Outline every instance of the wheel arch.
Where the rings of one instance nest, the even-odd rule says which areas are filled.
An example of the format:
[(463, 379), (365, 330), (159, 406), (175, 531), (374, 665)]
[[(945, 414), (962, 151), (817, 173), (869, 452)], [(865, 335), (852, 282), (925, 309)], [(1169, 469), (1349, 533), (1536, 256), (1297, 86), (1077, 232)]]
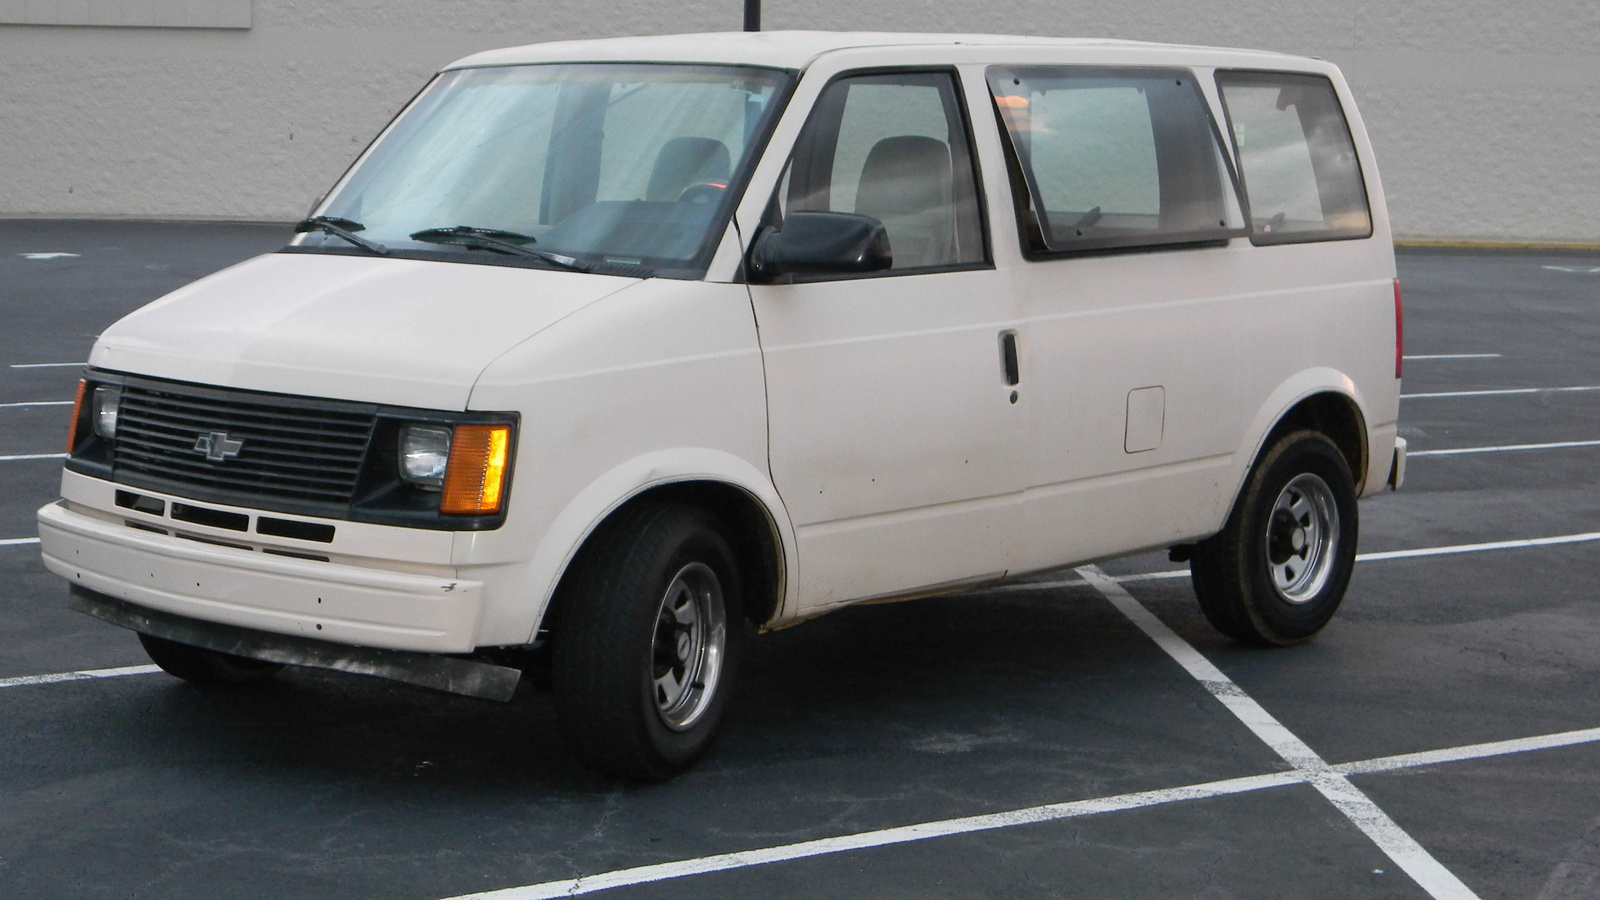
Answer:
[(566, 526), (555, 528), (542, 551), (551, 570), (536, 632), (557, 627), (576, 564), (607, 528), (641, 505), (656, 502), (679, 503), (707, 510), (728, 526), (725, 536), (733, 547), (744, 579), (745, 617), (758, 627), (784, 615), (793, 583), (794, 536), (780, 499), (771, 485), (750, 476), (759, 471), (736, 459), (730, 466), (707, 466), (703, 456), (699, 465), (669, 475), (676, 466), (663, 459), (641, 460), (614, 470), (588, 489), (559, 517)]
[(1359, 409), (1348, 396), (1331, 392), (1323, 392), (1306, 397), (1289, 410), (1268, 433), (1257, 453), (1264, 452), (1283, 436), (1298, 430), (1311, 430), (1326, 435), (1337, 447), (1349, 467), (1359, 496), (1370, 468), (1364, 419)]
[(1309, 370), (1286, 382), (1258, 412), (1252, 434), (1258, 435), (1240, 479), (1241, 485), (1262, 455), (1282, 436), (1297, 430), (1312, 430), (1326, 435), (1337, 447), (1349, 467), (1359, 497), (1371, 470), (1367, 421), (1357, 388), (1351, 378), (1332, 370)]
[(641, 505), (652, 503), (677, 503), (709, 511), (729, 529), (725, 536), (733, 547), (743, 581), (745, 607), (741, 612), (754, 625), (764, 625), (782, 611), (786, 581), (782, 540), (775, 520), (763, 504), (749, 492), (726, 482), (711, 480), (686, 480), (655, 485), (635, 494), (599, 523), (586, 539), (585, 544), (609, 523)]

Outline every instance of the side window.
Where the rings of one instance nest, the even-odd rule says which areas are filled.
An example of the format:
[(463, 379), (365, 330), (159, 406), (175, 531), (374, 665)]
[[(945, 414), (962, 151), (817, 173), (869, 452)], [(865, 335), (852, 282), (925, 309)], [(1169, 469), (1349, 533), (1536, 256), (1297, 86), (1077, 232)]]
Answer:
[(1183, 70), (1041, 67), (1022, 69), (991, 69), (987, 74), (996, 109), (1010, 139), (1011, 161), (1024, 234), (1036, 251), (1083, 251), (1210, 242), (1242, 234), (1242, 217), (1230, 188), (1230, 178), (1206, 104), (1191, 73)]
[(1086, 213), (1100, 209), (1102, 216), (1125, 217), (1150, 229), (1158, 228), (1161, 211), (1160, 181), (1153, 126), (1144, 92), (1130, 84), (1043, 92), (1026, 109), (1050, 131), (1048, 138), (1030, 135), (1030, 155), (1034, 174), (1045, 209)]
[(952, 76), (941, 72), (850, 76), (831, 83), (819, 97), (797, 143), (788, 175), (779, 190), (784, 211), (845, 211), (881, 220), (889, 236), (894, 272), (987, 262), (974, 165), (964, 120)]
[(1229, 71), (1216, 74), (1239, 160), (1252, 226), (1252, 241), (1262, 244), (1369, 237), (1373, 232), (1362, 175), (1349, 129), (1331, 82), (1322, 76), (1264, 72)]

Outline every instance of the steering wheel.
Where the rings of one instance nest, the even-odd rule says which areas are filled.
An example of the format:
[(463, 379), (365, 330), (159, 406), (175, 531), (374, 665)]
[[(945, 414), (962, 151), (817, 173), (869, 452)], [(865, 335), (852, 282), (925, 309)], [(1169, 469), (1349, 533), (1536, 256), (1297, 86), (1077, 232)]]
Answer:
[(696, 204), (703, 203), (715, 203), (727, 188), (727, 183), (705, 181), (689, 184), (680, 193), (676, 202)]

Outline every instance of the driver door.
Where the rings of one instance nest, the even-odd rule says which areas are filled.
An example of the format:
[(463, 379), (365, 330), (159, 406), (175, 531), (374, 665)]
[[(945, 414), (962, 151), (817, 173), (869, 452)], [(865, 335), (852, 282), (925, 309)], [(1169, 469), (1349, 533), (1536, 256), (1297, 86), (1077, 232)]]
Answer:
[(893, 268), (870, 275), (787, 277), (788, 283), (750, 285), (767, 369), (771, 474), (796, 528), (799, 555), (796, 572), (801, 609), (816, 609), (859, 598), (895, 596), (955, 587), (1004, 575), (1014, 507), (1022, 485), (1023, 416), (1015, 376), (1015, 308), (990, 262), (965, 111), (953, 71), (903, 72), (841, 76), (822, 91), (798, 140), (767, 221), (781, 230), (783, 214), (796, 210), (858, 213), (882, 220), (889, 235)]

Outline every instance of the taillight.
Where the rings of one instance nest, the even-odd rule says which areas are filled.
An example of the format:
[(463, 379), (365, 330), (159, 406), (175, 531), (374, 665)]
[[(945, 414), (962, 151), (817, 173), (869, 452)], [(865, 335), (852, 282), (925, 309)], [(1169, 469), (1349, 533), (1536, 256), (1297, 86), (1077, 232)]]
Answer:
[(67, 449), (68, 454), (73, 452), (77, 443), (77, 433), (82, 414), (82, 407), (86, 389), (86, 383), (85, 379), (79, 379), (69, 430)]
[(1397, 278), (1394, 282), (1395, 334), (1395, 378), (1399, 380), (1402, 376), (1403, 352), (1404, 345), (1403, 310), (1401, 288)]

